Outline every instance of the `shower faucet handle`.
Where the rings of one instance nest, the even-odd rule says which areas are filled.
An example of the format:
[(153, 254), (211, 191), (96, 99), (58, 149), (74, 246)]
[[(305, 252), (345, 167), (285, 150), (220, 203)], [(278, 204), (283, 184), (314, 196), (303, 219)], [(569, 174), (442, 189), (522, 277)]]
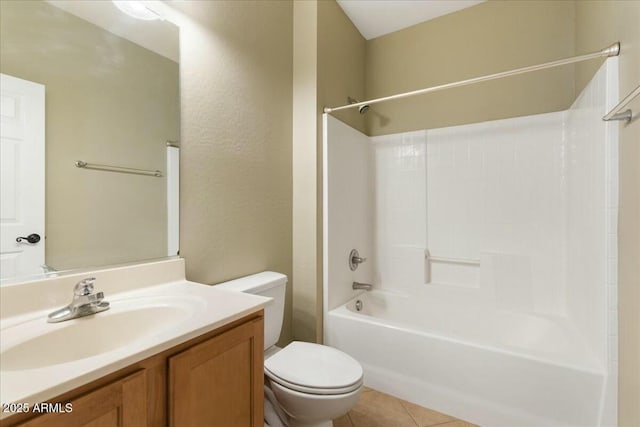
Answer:
[(351, 271), (355, 271), (361, 263), (365, 262), (367, 258), (363, 257), (360, 257), (359, 253), (358, 253), (357, 249), (352, 249), (349, 255), (349, 266)]

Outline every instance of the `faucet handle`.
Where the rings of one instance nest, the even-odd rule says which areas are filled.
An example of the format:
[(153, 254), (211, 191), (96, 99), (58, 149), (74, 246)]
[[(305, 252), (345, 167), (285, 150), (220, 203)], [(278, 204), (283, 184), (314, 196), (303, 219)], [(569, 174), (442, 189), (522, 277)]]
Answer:
[(74, 294), (77, 296), (84, 296), (92, 294), (94, 290), (94, 284), (96, 280), (96, 277), (90, 277), (82, 280), (75, 285), (74, 290)]
[(358, 267), (358, 265), (366, 261), (366, 258), (360, 256), (357, 250), (355, 249), (354, 249), (350, 251), (349, 258), (349, 267), (351, 271), (355, 271)]

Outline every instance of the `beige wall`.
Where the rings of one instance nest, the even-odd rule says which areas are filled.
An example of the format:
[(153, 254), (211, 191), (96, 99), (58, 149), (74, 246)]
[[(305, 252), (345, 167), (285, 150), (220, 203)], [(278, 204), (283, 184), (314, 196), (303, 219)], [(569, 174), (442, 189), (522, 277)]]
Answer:
[[(631, 106), (637, 117), (629, 124), (620, 123), (619, 159), (620, 175), (618, 252), (619, 256), (618, 274), (619, 312), (619, 427), (634, 427), (640, 425), (640, 153), (640, 99)], [(620, 97), (624, 97), (640, 84), (640, 1), (576, 1), (576, 47), (578, 51), (595, 50), (615, 41), (621, 41), (620, 68)], [(576, 66), (576, 84), (577, 94), (585, 86), (602, 61), (597, 61)]]
[(179, 121), (178, 64), (50, 5), (39, 1), (23, 2), (1, 1), (0, 72), (46, 85), (46, 99), (46, 264), (58, 269), (106, 265), (165, 256), (167, 243), (166, 222), (166, 179), (143, 176), (76, 169), (75, 160), (165, 171), (165, 141), (179, 139)]
[[(322, 111), (324, 106), (341, 105), (347, 102), (347, 96), (364, 99), (364, 82), (365, 40), (334, 0), (294, 2), (294, 110), (293, 133), (293, 241), (294, 297), (293, 302), (294, 338), (309, 341), (322, 341)], [(335, 117), (364, 132), (364, 117), (355, 111), (345, 111)]]
[(319, 254), (318, 219), (317, 179), (318, 175), (318, 153), (316, 141), (319, 124), (317, 120), (317, 84), (318, 80), (317, 33), (317, 24), (318, 8), (316, 1), (294, 1), (293, 42), (293, 150), (292, 162), (293, 172), (293, 219), (292, 223), (293, 265), (293, 276), (294, 280), (292, 316), (293, 320), (293, 337), (298, 340), (315, 342), (317, 338), (317, 322), (319, 318), (317, 290), (318, 290), (318, 279), (322, 266), (318, 259)]
[(173, 18), (180, 26), (182, 116), (181, 185), (181, 213), (180, 238), (181, 255), (186, 259), (187, 279), (211, 284), (266, 270), (278, 271), (290, 277), (282, 341), (290, 340), (291, 281), (292, 185), (291, 163), (292, 131), (292, 32), (293, 10), (291, 1), (195, 1), (171, 3), (178, 11)]
[[(368, 41), (366, 49), (366, 97), (370, 99), (461, 80), (571, 56), (574, 51), (574, 8), (572, 1), (490, 1), (485, 3), (389, 34)], [(474, 85), (375, 105), (367, 115), (367, 129), (370, 136), (429, 128), (433, 128), (568, 109), (573, 99), (573, 67), (569, 66)]]
[[(365, 63), (366, 41), (335, 0), (323, 0), (318, 2), (317, 30), (318, 38), (317, 42), (318, 70), (318, 119), (321, 124), (323, 108), (333, 106), (346, 104), (348, 96), (360, 100), (364, 100), (365, 94)], [(361, 132), (365, 132), (365, 116), (359, 114), (357, 108), (343, 111), (336, 112), (333, 116), (357, 129)], [(321, 144), (321, 133), (318, 140)]]

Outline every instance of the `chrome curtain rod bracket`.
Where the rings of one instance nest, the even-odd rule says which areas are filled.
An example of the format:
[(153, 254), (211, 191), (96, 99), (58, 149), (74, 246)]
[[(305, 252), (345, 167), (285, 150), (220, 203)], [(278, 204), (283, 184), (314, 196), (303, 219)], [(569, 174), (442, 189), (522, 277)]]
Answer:
[(603, 121), (625, 121), (630, 122), (633, 117), (633, 113), (631, 109), (626, 108), (634, 99), (640, 95), (640, 84), (639, 86), (618, 103), (610, 112), (603, 117)]
[(601, 57), (607, 57), (618, 56), (620, 52), (620, 43), (616, 42), (600, 51), (545, 63), (492, 74), (431, 87), (365, 101), (345, 105), (337, 107), (324, 107), (324, 113), (330, 113), (351, 108), (358, 108), (364, 105), (370, 105), (392, 100), (434, 92), (438, 91), (502, 78), (515, 75), (571, 64)]
[(79, 160), (74, 163), (77, 168), (98, 170), (105, 171), (126, 173), (133, 174), (149, 176), (160, 177), (164, 176), (160, 170), (149, 170), (107, 165), (89, 163)]
[(632, 120), (633, 114), (631, 109), (630, 109), (625, 110), (625, 111), (611, 115), (609, 118), (602, 117), (604, 121), (626, 121), (628, 122)]

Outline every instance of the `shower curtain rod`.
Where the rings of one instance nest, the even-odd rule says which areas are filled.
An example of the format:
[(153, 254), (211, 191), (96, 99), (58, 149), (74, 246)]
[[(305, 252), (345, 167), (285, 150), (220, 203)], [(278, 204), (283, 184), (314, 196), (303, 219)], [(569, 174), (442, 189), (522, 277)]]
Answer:
[(404, 98), (438, 91), (477, 83), (525, 73), (571, 64), (601, 57), (607, 57), (618, 56), (620, 52), (620, 43), (617, 42), (599, 51), (531, 66), (516, 69), (464, 80), (398, 94), (345, 105), (337, 107), (324, 107), (324, 114), (351, 108), (358, 108), (362, 106), (375, 104), (386, 101)]

